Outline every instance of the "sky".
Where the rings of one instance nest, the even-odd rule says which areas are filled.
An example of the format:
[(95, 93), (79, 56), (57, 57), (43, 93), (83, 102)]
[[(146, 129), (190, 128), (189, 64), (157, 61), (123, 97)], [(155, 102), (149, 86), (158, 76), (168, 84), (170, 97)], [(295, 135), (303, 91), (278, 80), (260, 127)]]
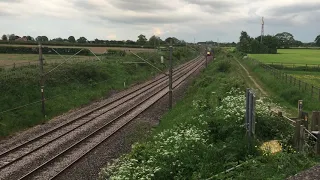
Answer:
[(34, 37), (41, 35), (45, 35), (50, 39), (59, 37), (66, 38), (72, 35), (77, 38), (83, 36), (90, 40), (97, 39), (120, 40), (137, 40), (138, 35), (143, 34), (148, 38), (153, 35), (159, 36), (163, 39), (173, 36), (188, 42), (201, 41), (238, 42), (241, 31), (247, 31), (250, 36), (259, 36), (261, 32), (261, 17), (264, 17), (265, 27), (265, 34), (275, 35), (280, 32), (289, 32), (293, 34), (295, 39), (305, 42), (313, 42), (316, 36), (320, 34), (320, 0), (0, 0), (0, 34), (30, 35)]

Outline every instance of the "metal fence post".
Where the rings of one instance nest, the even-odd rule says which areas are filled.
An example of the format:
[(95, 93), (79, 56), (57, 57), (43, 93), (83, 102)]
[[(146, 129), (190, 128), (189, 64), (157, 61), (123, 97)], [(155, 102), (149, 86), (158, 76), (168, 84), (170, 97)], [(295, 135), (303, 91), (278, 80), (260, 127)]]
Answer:
[(169, 65), (169, 109), (172, 109), (172, 49), (173, 49), (172, 45), (172, 41), (171, 39), (170, 46), (170, 50)]
[(43, 63), (42, 50), (42, 46), (40, 42), (39, 47), (39, 55), (40, 71), (40, 79), (41, 91), (42, 111), (44, 118), (45, 116), (45, 104), (44, 89), (44, 74)]

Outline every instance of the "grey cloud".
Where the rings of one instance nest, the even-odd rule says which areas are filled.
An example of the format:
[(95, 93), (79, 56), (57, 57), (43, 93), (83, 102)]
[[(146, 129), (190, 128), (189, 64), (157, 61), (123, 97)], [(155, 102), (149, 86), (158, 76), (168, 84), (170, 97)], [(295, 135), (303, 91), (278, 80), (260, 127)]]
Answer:
[(183, 0), (186, 2), (190, 4), (194, 4), (205, 7), (210, 7), (205, 9), (208, 11), (219, 12), (224, 12), (232, 10), (235, 7), (237, 7), (243, 4), (244, 3), (236, 2), (228, 2), (221, 0)]
[(161, 24), (180, 23), (185, 23), (187, 22), (199, 20), (200, 19), (194, 16), (163, 16), (159, 15), (155, 14), (157, 15), (152, 15), (136, 17), (132, 16), (100, 16), (101, 19), (109, 21), (113, 23), (130, 24)]
[(169, 6), (167, 2), (163, 1), (145, 0), (136, 0), (138, 1), (130, 0), (117, 0), (109, 2), (112, 4), (112, 5), (120, 9), (123, 9), (135, 11), (147, 12), (157, 10), (173, 10), (174, 8)]
[[(120, 9), (125, 10), (129, 10), (139, 12), (150, 12), (160, 10), (172, 10), (175, 9), (171, 7), (164, 2), (163, 1), (145, 0), (134, 1), (132, 0), (115, 0), (109, 1), (105, 0), (105, 2), (107, 2), (114, 7)], [(92, 4), (87, 0), (77, 0), (79, 1), (75, 1), (74, 5), (83, 9), (89, 9), (94, 10), (101, 9), (101, 7), (97, 5)]]
[[(264, 17), (264, 19), (265, 25), (270, 26), (283, 26), (285, 27), (290, 26), (294, 26), (294, 24), (291, 20), (297, 15), (292, 15), (288, 17)], [(245, 22), (249, 24), (253, 24), (260, 25), (261, 23), (261, 16), (259, 16), (255, 15), (257, 16), (252, 16), (247, 19), (244, 19), (244, 23)]]
[(77, 7), (84, 9), (96, 10), (99, 9), (99, 6), (97, 6), (87, 1), (89, 0), (78, 0), (74, 2), (74, 5)]
[(22, 0), (0, 0), (0, 2), (12, 3), (16, 3), (24, 1)]
[(0, 10), (0, 17), (6, 17), (14, 15), (13, 14), (6, 12)]
[(269, 10), (270, 15), (277, 16), (283, 16), (293, 14), (306, 13), (311, 13), (314, 11), (320, 10), (320, 2), (318, 3), (313, 3), (295, 4), (289, 5), (287, 6), (277, 7)]

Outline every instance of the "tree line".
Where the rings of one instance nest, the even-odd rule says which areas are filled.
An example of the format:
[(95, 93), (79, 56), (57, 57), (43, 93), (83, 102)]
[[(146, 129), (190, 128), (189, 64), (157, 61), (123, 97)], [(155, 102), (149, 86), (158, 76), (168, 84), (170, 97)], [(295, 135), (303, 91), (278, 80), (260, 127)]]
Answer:
[(320, 48), (320, 35), (317, 36), (314, 42), (310, 43), (303, 43), (299, 40), (295, 40), (294, 36), (290, 33), (286, 32), (279, 33), (273, 36), (269, 35), (263, 36), (264, 37), (259, 36), (254, 38), (249, 36), (246, 31), (242, 31), (240, 36), (239, 41), (236, 47), (239, 50), (246, 53), (259, 54), (273, 54), (277, 53), (277, 49), (283, 48), (302, 47), (319, 46)]
[(77, 40), (74, 36), (70, 36), (66, 39), (61, 38), (61, 37), (50, 39), (46, 36), (38, 36), (34, 38), (30, 36), (25, 36), (21, 37), (17, 35), (13, 34), (7, 35), (4, 34), (1, 39), (2, 39), (2, 41), (14, 42), (18, 44), (20, 42), (40, 42), (45, 43), (49, 42), (64, 43), (76, 43), (87, 44), (85, 43), (92, 44), (119, 44), (124, 45), (122, 44), (133, 45), (138, 45), (145, 46), (143, 45), (156, 46), (170, 44), (171, 40), (174, 45), (184, 45), (187, 43), (183, 40), (180, 40), (174, 37), (169, 37), (164, 40), (163, 40), (159, 37), (154, 35), (147, 39), (145, 35), (141, 34), (138, 36), (136, 41), (128, 40), (124, 41), (110, 40), (101, 40), (97, 39), (97, 38), (92, 41), (90, 41), (85, 37), (79, 37)]

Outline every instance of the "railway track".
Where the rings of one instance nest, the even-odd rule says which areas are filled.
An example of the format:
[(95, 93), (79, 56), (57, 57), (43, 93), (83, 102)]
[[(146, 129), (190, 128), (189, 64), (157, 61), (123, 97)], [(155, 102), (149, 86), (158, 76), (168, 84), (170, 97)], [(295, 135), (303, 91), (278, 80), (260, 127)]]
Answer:
[[(0, 179), (53, 179), (63, 172), (76, 162), (114, 134), (145, 110), (168, 93), (168, 77), (162, 74), (155, 79), (129, 91), (121, 96), (110, 101), (105, 104), (94, 109), (81, 114), (77, 117), (63, 124), (57, 126), (43, 133), (5, 151), (0, 153)], [(175, 69), (173, 75), (173, 87), (175, 88), (204, 64), (203, 57), (199, 57)]]

